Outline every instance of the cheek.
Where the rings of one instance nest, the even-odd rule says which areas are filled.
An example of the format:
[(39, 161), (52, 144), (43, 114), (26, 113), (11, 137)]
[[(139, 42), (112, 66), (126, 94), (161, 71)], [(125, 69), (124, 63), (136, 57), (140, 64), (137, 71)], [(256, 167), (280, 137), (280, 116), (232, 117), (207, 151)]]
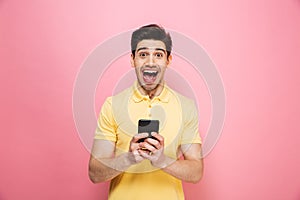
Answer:
[(158, 63), (162, 66), (167, 66), (168, 65), (168, 61), (164, 59), (160, 59), (162, 60), (157, 60), (157, 64)]
[(143, 66), (143, 61), (139, 60), (137, 60), (134, 62), (136, 67), (140, 67)]
[(139, 74), (140, 74), (140, 69), (142, 68), (136, 65), (135, 68), (136, 73)]

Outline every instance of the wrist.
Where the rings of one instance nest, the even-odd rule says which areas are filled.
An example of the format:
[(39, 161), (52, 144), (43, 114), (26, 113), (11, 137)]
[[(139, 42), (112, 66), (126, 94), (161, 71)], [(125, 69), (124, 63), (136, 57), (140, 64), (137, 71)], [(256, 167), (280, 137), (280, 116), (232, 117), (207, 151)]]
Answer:
[(152, 161), (152, 165), (155, 167), (160, 168), (158, 169), (163, 169), (167, 167), (168, 165), (172, 163), (173, 160), (170, 158), (164, 155), (165, 156), (163, 156), (159, 159), (156, 161)]
[(129, 152), (127, 153), (126, 153), (122, 155), (122, 159), (121, 164), (123, 161), (123, 164), (126, 169), (132, 165), (135, 164), (133, 158), (132, 160), (132, 156), (131, 154), (133, 153)]
[(114, 162), (114, 164), (113, 168), (116, 170), (120, 171), (124, 171), (129, 167), (132, 165), (128, 153), (124, 153), (126, 154), (122, 154), (117, 157), (116, 158)]

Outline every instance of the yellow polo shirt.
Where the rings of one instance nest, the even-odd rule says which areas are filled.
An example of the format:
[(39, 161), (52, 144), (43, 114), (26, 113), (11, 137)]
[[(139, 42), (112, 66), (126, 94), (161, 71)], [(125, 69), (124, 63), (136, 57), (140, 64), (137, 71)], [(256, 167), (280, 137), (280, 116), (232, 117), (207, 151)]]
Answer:
[[(179, 155), (179, 148), (181, 144), (202, 143), (198, 131), (198, 115), (197, 110), (193, 101), (177, 93), (165, 85), (160, 95), (151, 99), (147, 96), (143, 96), (137, 88), (137, 81), (133, 86), (112, 97), (108, 97), (102, 106), (98, 122), (98, 126), (96, 130), (95, 139), (109, 140), (115, 142), (116, 146), (116, 156), (128, 151), (131, 138), (138, 132), (138, 119), (154, 119), (160, 121), (159, 133), (164, 137), (165, 143), (165, 154), (172, 158), (177, 159)], [(184, 199), (184, 197), (181, 180), (178, 179), (152, 166), (150, 161), (145, 160), (140, 163), (129, 167), (125, 172), (114, 178), (111, 182), (109, 196), (110, 200), (148, 200)]]

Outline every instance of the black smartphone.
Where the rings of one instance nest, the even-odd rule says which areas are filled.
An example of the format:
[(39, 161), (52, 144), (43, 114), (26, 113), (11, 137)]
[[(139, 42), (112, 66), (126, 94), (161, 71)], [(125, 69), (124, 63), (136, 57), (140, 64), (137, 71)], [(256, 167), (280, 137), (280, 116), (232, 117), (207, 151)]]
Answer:
[[(158, 133), (159, 131), (159, 120), (154, 120), (140, 119), (138, 122), (138, 133), (142, 133), (147, 132), (148, 134), (148, 138), (157, 139), (151, 136), (151, 132), (155, 132)], [(141, 142), (145, 139), (140, 139), (139, 142)]]

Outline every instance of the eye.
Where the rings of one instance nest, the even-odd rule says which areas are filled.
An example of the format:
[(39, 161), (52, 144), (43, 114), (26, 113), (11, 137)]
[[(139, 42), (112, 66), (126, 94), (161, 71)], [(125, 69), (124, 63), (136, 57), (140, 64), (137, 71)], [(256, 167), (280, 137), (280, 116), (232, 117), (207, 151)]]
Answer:
[(163, 57), (163, 53), (157, 52), (159, 53), (155, 53), (155, 55), (158, 59), (159, 58)]
[(139, 55), (141, 57), (146, 57), (147, 55), (147, 53), (145, 52), (140, 52)]

